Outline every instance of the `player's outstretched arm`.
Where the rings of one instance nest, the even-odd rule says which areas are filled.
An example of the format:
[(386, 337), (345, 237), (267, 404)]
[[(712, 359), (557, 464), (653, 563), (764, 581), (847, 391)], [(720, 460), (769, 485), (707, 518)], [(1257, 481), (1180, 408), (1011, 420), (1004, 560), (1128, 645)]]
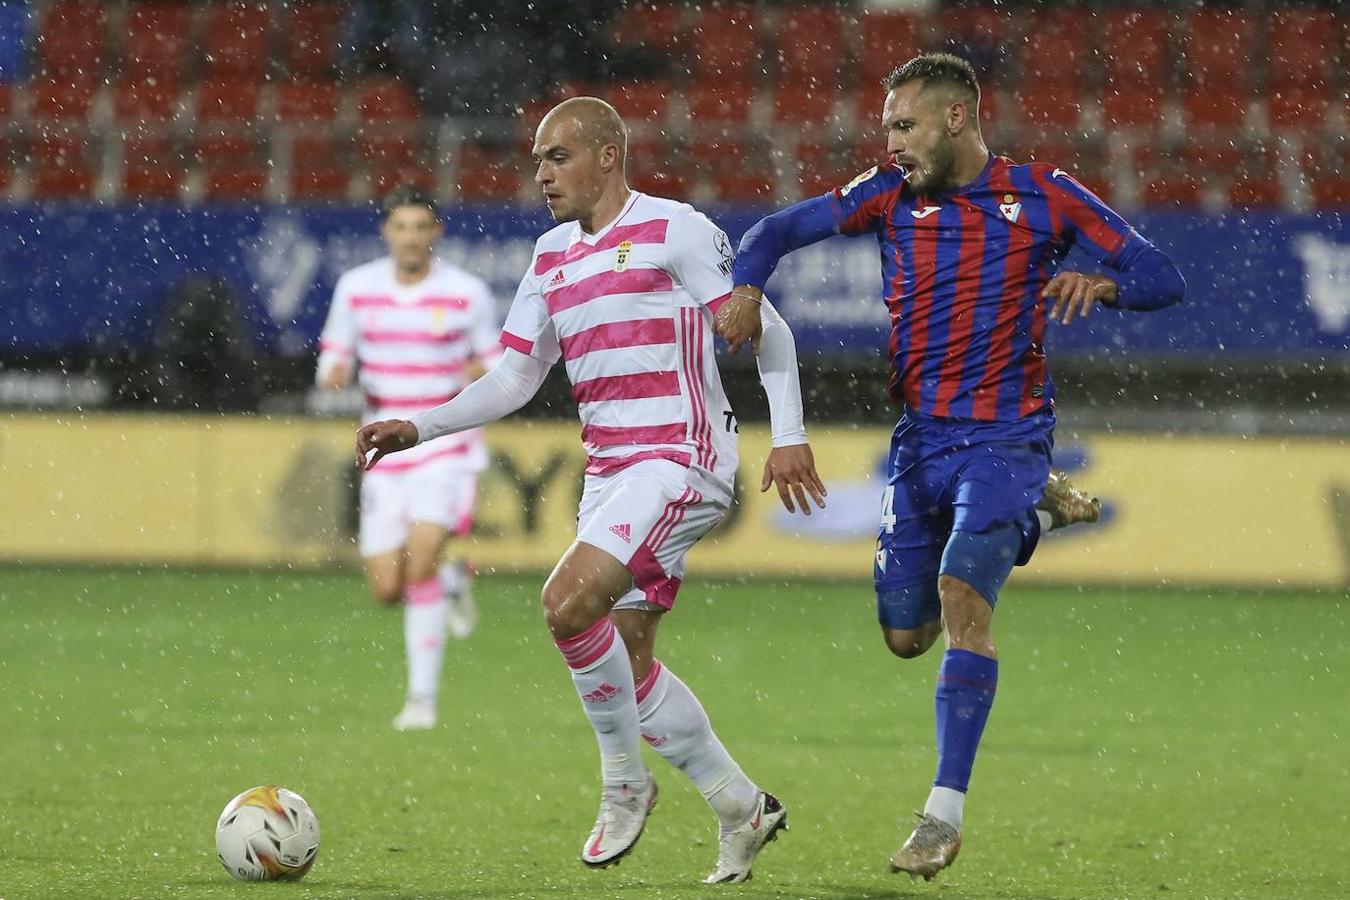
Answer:
[(414, 416), (411, 420), (387, 420), (363, 426), (357, 433), (356, 446), (357, 466), (369, 470), (384, 456), (442, 436), (480, 427), (502, 418), (519, 409), (535, 395), (544, 382), (551, 364), (508, 348), (497, 366), (471, 384), (448, 402)]
[(733, 290), (730, 297), (717, 311), (715, 329), (735, 353), (745, 342), (759, 339), (761, 328), (759, 306), (764, 286), (783, 255), (839, 233), (839, 212), (832, 196), (828, 194), (793, 205), (762, 219), (748, 230), (741, 240), (733, 267)]
[(774, 445), (765, 464), (761, 487), (763, 493), (776, 486), (783, 505), (790, 513), (799, 508), (804, 515), (812, 515), (808, 495), (819, 508), (824, 508), (827, 491), (817, 472), (806, 434), (795, 344), (791, 329), (768, 301), (759, 306), (761, 331), (757, 359), (761, 381), (768, 400)]
[(1106, 276), (1073, 272), (1058, 272), (1043, 291), (1042, 296), (1053, 301), (1050, 318), (1069, 325), (1076, 316), (1087, 316), (1092, 306), (1098, 302), (1119, 308), (1140, 311), (1152, 311), (1181, 302), (1185, 292), (1185, 280), (1169, 258), (1146, 240), (1136, 236), (1117, 258), (1107, 262), (1119, 273), (1115, 279)]

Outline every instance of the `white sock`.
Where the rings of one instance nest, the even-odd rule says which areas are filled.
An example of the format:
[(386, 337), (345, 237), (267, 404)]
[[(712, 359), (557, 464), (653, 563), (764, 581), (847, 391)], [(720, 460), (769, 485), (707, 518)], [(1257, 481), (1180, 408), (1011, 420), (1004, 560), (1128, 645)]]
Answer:
[(949, 788), (934, 786), (924, 807), (924, 813), (940, 820), (959, 830), (962, 824), (965, 797), (965, 793)]
[(568, 664), (583, 708), (594, 729), (600, 747), (602, 780), (607, 785), (646, 783), (646, 769), (641, 760), (637, 705), (634, 696), (632, 669), (624, 643), (608, 617), (602, 619), (581, 635), (555, 642)]
[(461, 564), (457, 561), (443, 563), (437, 571), (446, 595), (457, 595), (461, 589), (462, 575)]
[(738, 827), (750, 818), (757, 806), (760, 790), (742, 771), (712, 730), (708, 716), (693, 693), (676, 675), (658, 661), (653, 661), (652, 668), (638, 689), (638, 711), (642, 736), (655, 751), (690, 778), (718, 816), (720, 828), (725, 831)]
[(1037, 510), (1036, 513), (1042, 533), (1048, 533), (1053, 530), (1053, 519), (1049, 512), (1042, 510)]
[(442, 585), (438, 579), (434, 577), (421, 582), (406, 584), (404, 594), (404, 626), (408, 673), (408, 697), (434, 702), (437, 697), (446, 641), (447, 623), (447, 606)]

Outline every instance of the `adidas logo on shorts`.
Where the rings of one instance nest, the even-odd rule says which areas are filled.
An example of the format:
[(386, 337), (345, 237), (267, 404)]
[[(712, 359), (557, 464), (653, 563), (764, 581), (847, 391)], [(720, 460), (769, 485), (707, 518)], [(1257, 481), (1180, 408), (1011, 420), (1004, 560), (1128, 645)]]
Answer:
[(611, 525), (609, 530), (620, 538), (626, 543), (631, 543), (631, 525), (627, 523)]

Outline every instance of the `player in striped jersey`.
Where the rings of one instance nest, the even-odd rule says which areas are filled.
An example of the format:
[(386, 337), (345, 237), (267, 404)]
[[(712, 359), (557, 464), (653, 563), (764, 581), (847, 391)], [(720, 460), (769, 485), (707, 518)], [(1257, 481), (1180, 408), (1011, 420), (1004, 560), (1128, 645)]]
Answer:
[[(321, 336), (317, 378), (323, 388), (338, 390), (357, 377), (365, 397), (364, 422), (414, 414), (446, 401), (478, 377), (500, 356), (494, 301), (484, 281), (435, 257), (434, 248), (443, 230), (433, 198), (417, 187), (403, 186), (384, 199), (381, 232), (390, 254), (342, 274)], [(401, 730), (433, 727), (447, 631), (466, 638), (475, 625), (470, 572), (463, 560), (441, 563), (452, 535), (466, 535), (473, 516), (477, 475), (486, 465), (487, 455), (481, 431), (472, 431), (423, 445), (362, 478), (359, 541), (371, 594), (381, 604), (403, 603), (407, 665), (407, 699), (393, 726)]]
[[(737, 460), (735, 425), (713, 356), (712, 316), (730, 292), (731, 247), (722, 231), (687, 204), (632, 192), (625, 176), (626, 128), (614, 108), (595, 98), (573, 98), (550, 111), (536, 132), (537, 180), (558, 226), (542, 236), (504, 325), (502, 364), (450, 403), (404, 421), (374, 423), (359, 430), (357, 464), (374, 466), (385, 456), (433, 437), (481, 425), (511, 413), (534, 396), (554, 362), (563, 359), (579, 411), (588, 461), (575, 541), (542, 589), (545, 617), (601, 745), (601, 808), (580, 857), (589, 867), (611, 866), (632, 849), (656, 800), (656, 785), (639, 757), (640, 738), (692, 780), (719, 819), (719, 856), (708, 883), (746, 881), (757, 853), (786, 823), (786, 808), (749, 779), (720, 743), (694, 693), (654, 656), (658, 624), (676, 600), (689, 548), (723, 518), (732, 500)], [(769, 402), (774, 445), (765, 467), (761, 491), (776, 485), (785, 506), (809, 514), (809, 501), (823, 506), (823, 491), (805, 435), (793, 335), (767, 302), (762, 305), (759, 368)]]
[[(1019, 165), (988, 152), (979, 129), (979, 86), (970, 64), (945, 53), (910, 60), (889, 75), (882, 117), (890, 158), (836, 191), (776, 213), (746, 233), (735, 263), (733, 298), (718, 314), (718, 332), (736, 348), (760, 329), (755, 302), (782, 255), (835, 234), (874, 236), (882, 254), (884, 298), (890, 317), (891, 394), (904, 411), (893, 438), (874, 573), (882, 632), (891, 651), (904, 659), (925, 653), (945, 627), (947, 642), (936, 693), (938, 767), (933, 789), (917, 827), (892, 858), (893, 869), (928, 878), (952, 863), (960, 847), (964, 799), (978, 743), (993, 699), (999, 669), (990, 625), (996, 598), (1012, 567), (1027, 563), (1043, 530), (1093, 516), (1094, 508), (1059, 476), (1050, 478), (1054, 394), (1043, 349), (1047, 318), (1069, 323), (1098, 303), (1122, 309), (1153, 310), (1181, 300), (1185, 282), (1167, 258), (1064, 170), (1045, 164)], [(1077, 244), (1114, 272), (1110, 277), (1058, 269), (1065, 254)]]

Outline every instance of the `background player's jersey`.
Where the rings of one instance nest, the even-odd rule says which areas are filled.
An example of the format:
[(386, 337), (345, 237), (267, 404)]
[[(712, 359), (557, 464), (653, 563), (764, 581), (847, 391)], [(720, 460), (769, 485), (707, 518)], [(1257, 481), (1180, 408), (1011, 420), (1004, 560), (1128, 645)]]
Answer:
[(618, 217), (595, 235), (585, 235), (577, 223), (564, 223), (543, 235), (505, 321), (502, 344), (550, 363), (562, 357), (577, 401), (590, 474), (612, 473), (645, 458), (668, 458), (707, 473), (717, 485), (728, 491), (737, 465), (734, 425), (714, 358), (711, 323), (713, 309), (730, 294), (732, 249), (724, 233), (690, 205), (633, 192)]
[[(484, 281), (450, 264), (434, 259), (428, 276), (416, 284), (406, 286), (396, 281), (394, 260), (384, 257), (349, 270), (340, 277), (320, 342), (320, 377), (335, 361), (357, 362), (359, 384), (365, 396), (363, 422), (406, 417), (447, 401), (466, 386), (466, 363), (475, 356), (488, 365), (500, 352), (494, 300)], [(485, 468), (487, 460), (481, 428), (418, 445), (381, 466), (386, 471), (404, 470), (434, 459), (458, 460), (474, 472)]]
[(881, 248), (884, 299), (890, 315), (891, 396), (911, 409), (931, 416), (1007, 422), (1033, 414), (1052, 404), (1053, 388), (1043, 349), (1047, 310), (1041, 292), (1070, 248), (1079, 244), (1104, 265), (1112, 266), (1131, 242), (1144, 240), (1123, 219), (1061, 169), (1042, 163), (1020, 165), (993, 155), (980, 175), (967, 186), (935, 196), (914, 195), (905, 182), (905, 172), (891, 160), (833, 192), (838, 227), (843, 234), (875, 233)]

